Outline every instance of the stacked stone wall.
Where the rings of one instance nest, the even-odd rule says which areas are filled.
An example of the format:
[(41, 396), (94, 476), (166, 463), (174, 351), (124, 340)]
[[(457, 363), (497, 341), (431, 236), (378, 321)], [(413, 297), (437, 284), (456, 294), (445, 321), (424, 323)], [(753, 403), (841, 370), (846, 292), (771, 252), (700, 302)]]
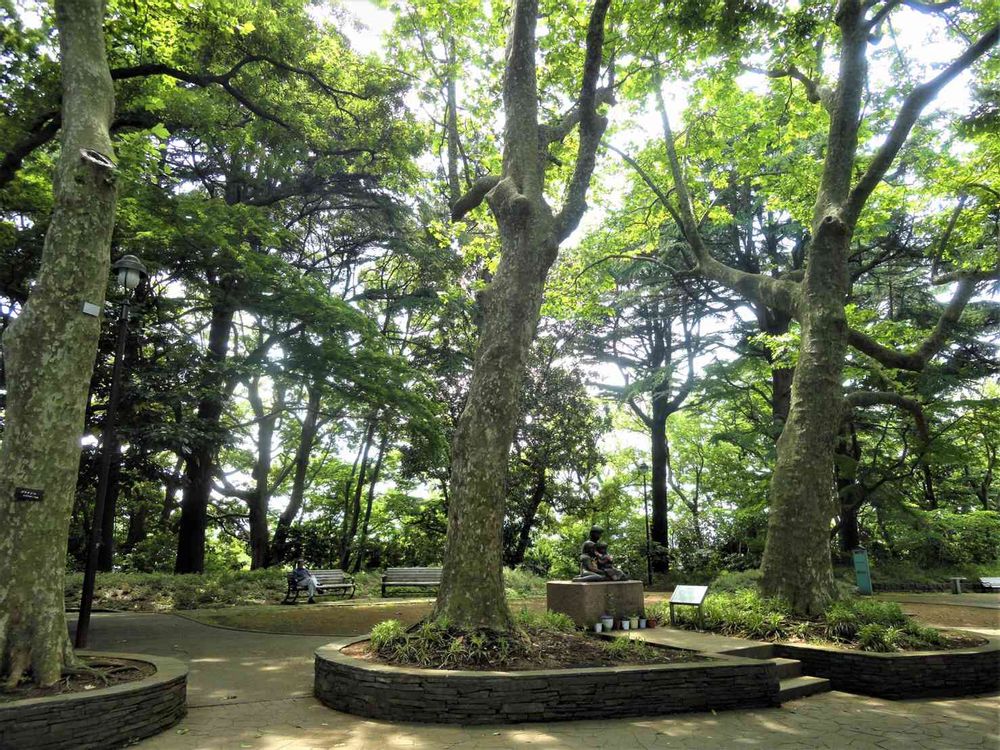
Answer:
[(131, 654), (81, 652), (88, 655), (126, 659), (151, 663), (156, 667), (156, 673), (142, 680), (87, 692), (21, 700), (0, 705), (0, 750), (105, 750), (128, 746), (140, 739), (154, 735), (177, 723), (186, 714), (186, 693), (187, 667), (180, 661), (166, 657)]
[(583, 669), (544, 670), (507, 673), (413, 669), (374, 663), (342, 654), (339, 647), (320, 648), (316, 653), (314, 691), (317, 698), (332, 708), (367, 717), (398, 721), (475, 724), (649, 716), (688, 711), (735, 709), (779, 705), (777, 674), (772, 663), (731, 657), (691, 663)]
[(892, 699), (959, 696), (982, 694), (1000, 690), (1000, 640), (992, 639), (986, 645), (976, 648), (922, 653), (900, 652), (883, 654), (813, 646), (774, 644), (777, 656), (800, 660), (805, 674), (829, 679), (834, 690)]

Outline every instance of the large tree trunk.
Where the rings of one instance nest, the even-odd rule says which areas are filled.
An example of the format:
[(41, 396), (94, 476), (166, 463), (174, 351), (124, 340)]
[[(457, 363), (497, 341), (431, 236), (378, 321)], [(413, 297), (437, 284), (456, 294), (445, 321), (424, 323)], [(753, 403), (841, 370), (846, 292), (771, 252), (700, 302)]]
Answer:
[(375, 494), (376, 486), (380, 476), (389, 440), (389, 432), (385, 430), (381, 438), (374, 466), (369, 477), (365, 511), (362, 523), (354, 561), (352, 567), (352, 572), (357, 573), (364, 567), (369, 527)]
[(545, 496), (547, 485), (547, 475), (546, 468), (543, 464), (537, 468), (536, 480), (528, 506), (525, 511), (519, 531), (516, 545), (507, 562), (512, 569), (523, 563), (526, 552), (530, 542), (530, 536), (534, 525), (538, 510)]
[(844, 305), (849, 283), (847, 257), (856, 218), (848, 211), (866, 65), (867, 34), (860, 3), (849, 0), (838, 7), (838, 19), (842, 35), (839, 84), (832, 106), (826, 158), (812, 221), (812, 239), (800, 292), (798, 316), (801, 331), (799, 357), (793, 378), (789, 416), (777, 444), (777, 460), (771, 483), (767, 541), (762, 563), (762, 591), (788, 599), (796, 613), (819, 614), (833, 597), (834, 591), (829, 535), (835, 508), (833, 457), (842, 417), (842, 369), (846, 352), (848, 327)]
[(321, 398), (321, 392), (318, 385), (314, 385), (309, 388), (305, 415), (303, 421), (299, 444), (296, 454), (292, 487), (288, 504), (279, 516), (271, 546), (269, 564), (274, 565), (285, 561), (288, 553), (288, 534), (292, 524), (297, 517), (302, 507), (312, 448), (319, 428), (319, 410)]
[(197, 414), (197, 422), (203, 434), (195, 443), (185, 461), (183, 490), (175, 573), (200, 573), (204, 571), (205, 549), (209, 502), (214, 485), (215, 460), (220, 441), (216, 434), (225, 404), (224, 387), (224, 364), (229, 348), (234, 310), (229, 304), (218, 304), (213, 307), (209, 333), (208, 352), (205, 365), (206, 371), (202, 381), (202, 395)]
[(259, 389), (259, 378), (254, 378), (248, 386), (248, 397), (257, 421), (258, 435), (258, 455), (252, 472), (255, 482), (254, 488), (247, 499), (249, 515), (249, 543), (251, 563), (251, 570), (267, 567), (269, 534), (267, 516), (271, 494), (270, 477), (272, 462), (273, 439), (279, 417), (284, 405), (284, 390), (277, 386), (274, 404), (267, 414)]
[(669, 571), (669, 541), (667, 475), (669, 446), (667, 442), (666, 425), (670, 410), (666, 400), (666, 394), (659, 394), (654, 388), (651, 415), (649, 424), (651, 443), (651, 515), (650, 538), (663, 552), (652, 555), (654, 571), (663, 573)]
[(367, 424), (359, 461), (355, 464), (358, 466), (356, 478), (352, 472), (352, 479), (353, 484), (345, 495), (345, 513), (342, 531), (340, 554), (340, 564), (342, 569), (349, 571), (353, 540), (357, 533), (361, 510), (361, 503), (369, 467), (369, 454), (374, 441), (377, 422), (376, 416), (372, 416)]
[(538, 10), (537, 0), (517, 0), (512, 10), (504, 83), (505, 132), (502, 175), (479, 183), (490, 188), (476, 191), (466, 207), (453, 206), (452, 217), (457, 218), (486, 198), (499, 230), (502, 254), (492, 283), (481, 294), (482, 326), (466, 405), (458, 421), (452, 447), (448, 527), (442, 581), (433, 614), (463, 631), (483, 630), (506, 631), (513, 628), (502, 576), (504, 495), (508, 456), (519, 415), (519, 401), (527, 356), (536, 331), (546, 276), (557, 254), (559, 244), (577, 226), (585, 208), (585, 195), (593, 171), (596, 148), (607, 124), (596, 112), (596, 86), (600, 74), (605, 18), (610, 0), (597, 0), (589, 20), (581, 95), (577, 103), (581, 139), (563, 210), (556, 217), (544, 198), (544, 176), (548, 164), (547, 147), (557, 129), (539, 127), (535, 32)]
[[(116, 192), (109, 128), (115, 102), (103, 37), (104, 2), (98, 0), (56, 1), (63, 85), (61, 151), (54, 179), (54, 208), (45, 241), (39, 278), (21, 315), (10, 325), (3, 339), (8, 394), (4, 438), (0, 454), (0, 672), (7, 686), (14, 686), (28, 670), (38, 685), (51, 685), (59, 679), (64, 663), (72, 658), (64, 613), (63, 575), (68, 531), (80, 456), (80, 442), (90, 381), (97, 349), (100, 318), (82, 312), (83, 303), (92, 303), (102, 310), (108, 281), (110, 240), (114, 223)], [(36, 492), (37, 501), (25, 500), (22, 488)]]
[[(800, 306), (801, 345), (793, 379), (789, 416), (777, 444), (777, 460), (771, 483), (767, 541), (762, 563), (762, 588), (767, 594), (784, 596), (798, 613), (819, 614), (831, 599), (834, 592), (829, 534), (835, 507), (833, 456), (841, 423), (842, 405), (842, 370), (847, 344), (847, 323), (843, 302), (848, 286), (847, 257), (850, 232), (840, 219), (824, 212), (814, 224), (814, 238), (802, 287), (802, 302)], [(818, 212), (831, 209), (825, 205), (816, 207)]]
[(483, 326), (467, 403), (458, 423), (453, 444), (448, 532), (443, 577), (435, 613), (464, 629), (507, 630), (512, 626), (502, 576), (502, 529), (507, 458), (519, 415), (519, 398), (527, 356), (536, 330), (545, 277), (557, 251), (551, 235), (551, 215), (542, 203), (521, 207), (506, 204), (498, 195), (494, 211), (500, 218), (517, 209), (526, 214), (521, 222), (504, 220), (501, 225), (502, 260), (492, 283), (482, 300), (484, 309)]

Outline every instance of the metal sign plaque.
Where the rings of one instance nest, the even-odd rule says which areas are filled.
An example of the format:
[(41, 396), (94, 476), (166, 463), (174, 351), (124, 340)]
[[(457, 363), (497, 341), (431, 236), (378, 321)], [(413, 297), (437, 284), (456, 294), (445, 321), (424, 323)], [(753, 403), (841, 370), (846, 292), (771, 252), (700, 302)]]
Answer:
[(15, 490), (14, 497), (15, 501), (22, 502), (42, 502), (44, 495), (44, 491), (40, 489), (35, 489), (20, 487), (16, 487)]
[(670, 604), (680, 604), (701, 605), (707, 593), (708, 586), (688, 585), (677, 585), (670, 598)]

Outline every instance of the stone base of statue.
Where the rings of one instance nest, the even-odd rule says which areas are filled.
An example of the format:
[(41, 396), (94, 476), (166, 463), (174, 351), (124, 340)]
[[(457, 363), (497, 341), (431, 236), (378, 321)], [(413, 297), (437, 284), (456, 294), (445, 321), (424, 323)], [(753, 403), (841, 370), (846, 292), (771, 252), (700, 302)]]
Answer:
[(547, 585), (547, 608), (551, 611), (564, 613), (573, 619), (578, 626), (590, 629), (599, 621), (602, 615), (609, 615), (617, 619), (634, 615), (644, 616), (644, 596), (642, 581), (601, 581), (595, 582), (549, 581)]

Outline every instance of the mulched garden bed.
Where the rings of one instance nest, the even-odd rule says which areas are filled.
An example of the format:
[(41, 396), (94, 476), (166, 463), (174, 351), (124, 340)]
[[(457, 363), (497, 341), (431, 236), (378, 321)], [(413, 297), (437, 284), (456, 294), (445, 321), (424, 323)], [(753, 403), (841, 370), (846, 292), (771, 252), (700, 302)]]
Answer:
[[(632, 641), (635, 645), (624, 655), (618, 655), (608, 648), (608, 641), (584, 634), (552, 632), (531, 633), (531, 653), (527, 656), (514, 657), (502, 664), (501, 671), (519, 671), (645, 665), (704, 661), (708, 659), (687, 651), (646, 644), (640, 641)], [(369, 651), (367, 642), (360, 642), (343, 649), (343, 653), (352, 657), (379, 663), (409, 666), (413, 665), (384, 658)], [(498, 666), (463, 664), (460, 669), (474, 671), (496, 671)]]
[(141, 680), (154, 674), (156, 670), (153, 665), (145, 662), (105, 657), (79, 657), (82, 665), (91, 669), (64, 675), (61, 680), (49, 687), (42, 688), (26, 683), (13, 690), (0, 690), (0, 704), (28, 699), (87, 692), (120, 684)]

